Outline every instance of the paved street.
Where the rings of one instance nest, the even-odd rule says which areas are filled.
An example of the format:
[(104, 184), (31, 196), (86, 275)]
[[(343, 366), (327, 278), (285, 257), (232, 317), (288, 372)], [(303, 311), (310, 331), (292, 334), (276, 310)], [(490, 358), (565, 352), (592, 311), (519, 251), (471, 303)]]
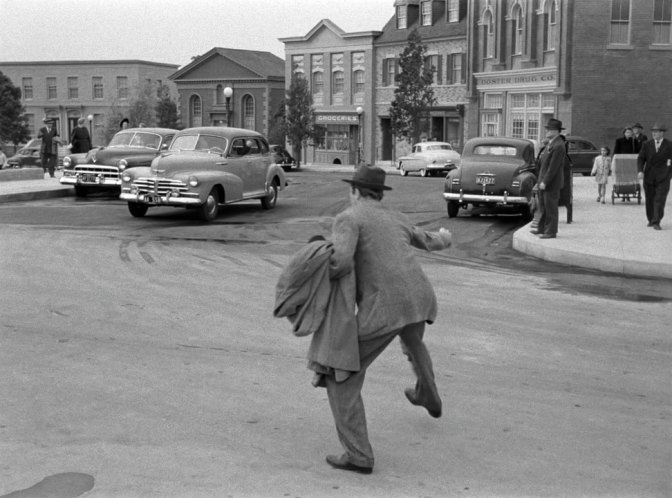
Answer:
[[(324, 390), (312, 388), (304, 360), (309, 339), (292, 337), (288, 321), (272, 318), (275, 280), (292, 253), (315, 232), (328, 233), (332, 215), (344, 206), (343, 186), (318, 176), (298, 174), (273, 211), (262, 211), (258, 203), (233, 206), (214, 223), (205, 226), (188, 213), (165, 209), (138, 221), (116, 199), (55, 199), (0, 206), (3, 304), (0, 339), (0, 436), (0, 496), (28, 488), (48, 477), (63, 474), (89, 476), (93, 486), (85, 496), (432, 496), (669, 496), (672, 492), (672, 414), (670, 376), (672, 302), (663, 281), (624, 278), (547, 264), (510, 251), (510, 237), (518, 222), (484, 217), (447, 220), (442, 200), (397, 189), (399, 207), (428, 229), (447, 225), (456, 235), (456, 250), (419, 256), (438, 293), (440, 315), (426, 333), (444, 403), (444, 416), (437, 421), (407, 402), (402, 392), (412, 381), (411, 369), (395, 343), (371, 367), (363, 392), (377, 467), (370, 477), (336, 471), (323, 462), (326, 454), (340, 451)], [(417, 189), (441, 179), (406, 179), (407, 189)]]

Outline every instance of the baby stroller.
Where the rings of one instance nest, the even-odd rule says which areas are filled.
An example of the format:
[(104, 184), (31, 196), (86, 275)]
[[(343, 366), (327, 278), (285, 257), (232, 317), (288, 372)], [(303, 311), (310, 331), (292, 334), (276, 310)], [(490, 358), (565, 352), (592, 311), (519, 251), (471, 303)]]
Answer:
[(637, 199), (639, 205), (641, 202), (641, 187), (637, 177), (637, 154), (615, 154), (612, 160), (612, 171), (614, 179), (614, 183), (612, 193), (612, 205), (618, 196), (623, 202), (633, 199)]

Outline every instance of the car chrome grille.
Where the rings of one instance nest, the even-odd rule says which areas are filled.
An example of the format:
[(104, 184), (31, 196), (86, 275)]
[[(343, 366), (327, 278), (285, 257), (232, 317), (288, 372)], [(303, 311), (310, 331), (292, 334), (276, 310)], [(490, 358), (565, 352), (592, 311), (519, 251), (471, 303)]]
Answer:
[(101, 175), (105, 178), (110, 178), (115, 179), (119, 178), (119, 173), (118, 168), (114, 167), (106, 166), (102, 166), (91, 164), (87, 164), (83, 165), (77, 165), (74, 169), (76, 173), (96, 176)]
[(133, 181), (133, 186), (137, 188), (138, 192), (146, 194), (149, 193), (163, 195), (170, 193), (178, 192), (183, 195), (187, 194), (188, 188), (186, 184), (178, 180), (175, 180), (163, 178), (138, 178)]

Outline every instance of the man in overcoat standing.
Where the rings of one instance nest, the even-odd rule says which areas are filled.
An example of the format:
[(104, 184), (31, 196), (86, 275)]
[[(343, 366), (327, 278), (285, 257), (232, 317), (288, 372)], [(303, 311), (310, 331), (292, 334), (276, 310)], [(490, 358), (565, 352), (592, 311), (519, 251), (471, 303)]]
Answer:
[(567, 155), (566, 144), (560, 132), (564, 129), (560, 120), (551, 118), (546, 125), (546, 137), (549, 141), (540, 158), (539, 165), (539, 176), (537, 184), (540, 216), (537, 228), (531, 231), (543, 239), (556, 238), (558, 229), (559, 207), (559, 199), (561, 190), (564, 184), (563, 172), (569, 165), (569, 159)]
[(648, 220), (648, 226), (661, 231), (660, 223), (664, 214), (664, 209), (669, 191), (672, 174), (672, 143), (663, 137), (667, 126), (656, 123), (652, 128), (653, 138), (644, 143), (638, 157), (638, 180), (643, 182), (645, 198), (646, 215)]
[(54, 126), (54, 121), (50, 119), (45, 119), (45, 126), (39, 130), (38, 139), (41, 139), (41, 161), (44, 172), (49, 172), (50, 177), (54, 177), (55, 168), (58, 154), (58, 143), (56, 139), (59, 135)]

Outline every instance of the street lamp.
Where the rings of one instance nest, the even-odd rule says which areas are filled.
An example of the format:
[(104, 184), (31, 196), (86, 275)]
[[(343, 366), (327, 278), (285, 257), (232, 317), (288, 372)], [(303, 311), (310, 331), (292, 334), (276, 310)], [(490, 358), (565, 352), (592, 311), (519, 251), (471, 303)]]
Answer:
[(94, 117), (91, 113), (87, 117), (89, 123), (90, 137), (89, 136), (90, 141), (90, 145), (94, 144), (93, 143), (92, 126), (92, 124)]
[(362, 140), (362, 115), (364, 111), (363, 107), (359, 106), (356, 109), (358, 117), (358, 143), (357, 156), (357, 160), (358, 166), (361, 162), (362, 158), (362, 151), (363, 147)]
[(228, 127), (232, 126), (231, 125), (231, 121), (230, 116), (231, 115), (230, 108), (230, 101), (233, 94), (233, 90), (231, 87), (227, 86), (224, 90), (223, 92), (226, 99), (227, 122)]

